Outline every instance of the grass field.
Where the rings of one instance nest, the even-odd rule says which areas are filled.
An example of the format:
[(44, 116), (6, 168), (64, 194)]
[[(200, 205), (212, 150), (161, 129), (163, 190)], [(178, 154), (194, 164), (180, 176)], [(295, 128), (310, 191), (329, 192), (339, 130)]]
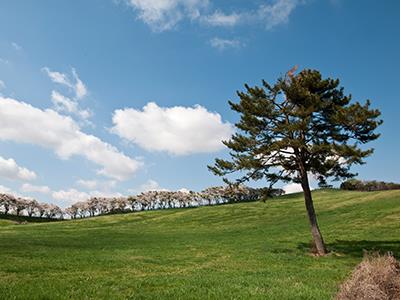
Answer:
[(335, 295), (338, 286), (362, 258), (363, 250), (392, 251), (398, 258), (400, 254), (400, 191), (374, 192), (367, 193), (330, 190), (314, 191), (315, 203), (322, 231), (331, 254), (325, 257), (314, 258), (308, 254), (310, 235), (301, 194), (280, 197), (265, 203), (245, 203), (213, 207), (147, 212), (107, 216), (64, 222), (17, 224), (10, 220), (0, 220), (0, 299), (238, 299), (330, 299)]

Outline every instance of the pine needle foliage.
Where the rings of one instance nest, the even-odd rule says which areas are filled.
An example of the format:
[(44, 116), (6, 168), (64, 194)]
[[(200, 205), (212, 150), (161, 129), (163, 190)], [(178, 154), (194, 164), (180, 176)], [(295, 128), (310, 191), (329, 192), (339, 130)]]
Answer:
[[(214, 165), (208, 167), (215, 175), (222, 176), (226, 182), (230, 182), (226, 176), (240, 171), (244, 175), (237, 179), (237, 183), (253, 180), (266, 180), (271, 186), (279, 181), (301, 183), (312, 228), (316, 226), (319, 232), (310, 191), (308, 175), (312, 175), (317, 178), (321, 186), (326, 186), (328, 178), (335, 180), (350, 178), (356, 175), (350, 171), (352, 165), (364, 163), (364, 159), (374, 153), (372, 148), (361, 146), (380, 137), (374, 130), (382, 123), (379, 110), (370, 108), (371, 104), (369, 99), (363, 104), (351, 101), (351, 95), (346, 95), (338, 79), (323, 78), (318, 70), (305, 69), (296, 74), (291, 70), (272, 85), (263, 80), (262, 87), (245, 85), (245, 91), (238, 91), (239, 103), (229, 102), (230, 108), (240, 115), (240, 120), (235, 125), (238, 130), (225, 144), (230, 150), (231, 160), (216, 159)], [(320, 254), (325, 254), (326, 250), (322, 243), (320, 249)]]

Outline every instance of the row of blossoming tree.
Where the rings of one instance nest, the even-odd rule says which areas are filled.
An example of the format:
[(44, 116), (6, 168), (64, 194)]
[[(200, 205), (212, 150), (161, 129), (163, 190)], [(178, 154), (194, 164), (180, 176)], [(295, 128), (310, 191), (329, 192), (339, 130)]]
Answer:
[(276, 196), (284, 193), (281, 189), (270, 190), (249, 188), (243, 185), (238, 186), (214, 187), (205, 189), (201, 192), (191, 192), (151, 191), (142, 193), (138, 195), (126, 197), (93, 197), (85, 201), (77, 202), (66, 209), (62, 209), (54, 204), (41, 203), (33, 199), (27, 199), (6, 194), (0, 194), (0, 212), (6, 215), (10, 214), (53, 219), (59, 219), (70, 218), (72, 219), (90, 217), (105, 214), (126, 212), (131, 211), (135, 212), (140, 211), (179, 208), (185, 208), (223, 204), (237, 202), (257, 201), (268, 196)]
[(56, 205), (52, 204), (45, 203), (41, 203), (34, 199), (17, 197), (9, 194), (0, 194), (0, 212), (5, 215), (12, 214), (18, 216), (23, 215), (31, 217), (50, 218), (58, 218), (63, 216), (63, 212), (61, 208)]

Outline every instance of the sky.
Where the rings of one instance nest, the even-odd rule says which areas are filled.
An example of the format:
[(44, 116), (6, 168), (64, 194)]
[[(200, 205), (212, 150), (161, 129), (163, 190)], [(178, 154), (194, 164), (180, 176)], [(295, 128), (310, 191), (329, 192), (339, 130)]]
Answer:
[[(113, 196), (133, 194), (152, 189), (180, 190), (185, 189), (199, 191), (210, 186), (221, 185), (223, 181), (206, 170), (216, 157), (229, 157), (221, 141), (230, 138), (239, 117), (229, 109), (228, 100), (237, 101), (236, 90), (243, 90), (243, 84), (260, 85), (262, 79), (272, 83), (293, 67), (318, 69), (324, 77), (339, 78), (345, 91), (361, 102), (371, 98), (373, 107), (381, 110), (384, 123), (379, 129), (381, 137), (369, 145), (376, 149), (365, 165), (353, 168), (361, 179), (400, 182), (398, 151), (400, 147), (399, 124), (400, 103), (398, 97), (400, 38), (400, 1), (389, 1), (303, 0), (120, 0), (54, 1), (12, 0), (0, 2), (0, 191), (34, 198), (64, 207), (96, 195)], [(292, 184), (283, 187), (289, 192), (298, 190), (298, 186)]]

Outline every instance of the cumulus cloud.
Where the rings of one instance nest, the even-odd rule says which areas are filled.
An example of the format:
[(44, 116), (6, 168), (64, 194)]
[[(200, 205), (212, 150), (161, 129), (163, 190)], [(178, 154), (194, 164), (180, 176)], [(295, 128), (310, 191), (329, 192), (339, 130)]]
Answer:
[(140, 167), (142, 163), (125, 155), (113, 146), (92, 135), (86, 134), (80, 130), (79, 125), (69, 117), (61, 115), (55, 111), (50, 109), (42, 110), (34, 107), (29, 104), (9, 98), (0, 97), (0, 140), (8, 140), (20, 143), (28, 143), (52, 149), (61, 159), (67, 159), (74, 155), (79, 155), (102, 167), (97, 173), (119, 180), (125, 180), (132, 176)]
[(37, 176), (35, 172), (31, 171), (26, 168), (20, 166), (16, 163), (14, 159), (11, 158), (7, 159), (0, 156), (0, 176), (7, 179), (18, 180), (28, 181), (36, 179)]
[(126, 0), (125, 2), (136, 11), (138, 12), (138, 18), (151, 27), (155, 31), (163, 31), (173, 29), (181, 20), (186, 19), (192, 20), (198, 18), (200, 14), (200, 10), (208, 5), (208, 0)]
[(52, 191), (51, 190), (48, 186), (44, 186), (34, 185), (28, 183), (24, 183), (21, 187), (21, 190), (24, 192), (30, 193), (31, 192), (37, 193), (48, 194)]
[(205, 153), (218, 151), (223, 148), (222, 140), (226, 140), (230, 138), (233, 132), (233, 126), (229, 123), (224, 123), (218, 113), (209, 112), (203, 107), (198, 105), (194, 107), (185, 107), (179, 106), (168, 108), (159, 107), (156, 103), (151, 102), (144, 106), (143, 110), (139, 110), (131, 108), (116, 110), (113, 115), (113, 121), (114, 127), (110, 130), (122, 138), (134, 143), (147, 150), (154, 151), (164, 151), (176, 155), (184, 155), (196, 153)]
[(239, 48), (243, 45), (242, 44), (239, 40), (233, 39), (225, 39), (217, 38), (217, 37), (210, 40), (210, 44), (212, 47), (222, 51), (231, 48)]

